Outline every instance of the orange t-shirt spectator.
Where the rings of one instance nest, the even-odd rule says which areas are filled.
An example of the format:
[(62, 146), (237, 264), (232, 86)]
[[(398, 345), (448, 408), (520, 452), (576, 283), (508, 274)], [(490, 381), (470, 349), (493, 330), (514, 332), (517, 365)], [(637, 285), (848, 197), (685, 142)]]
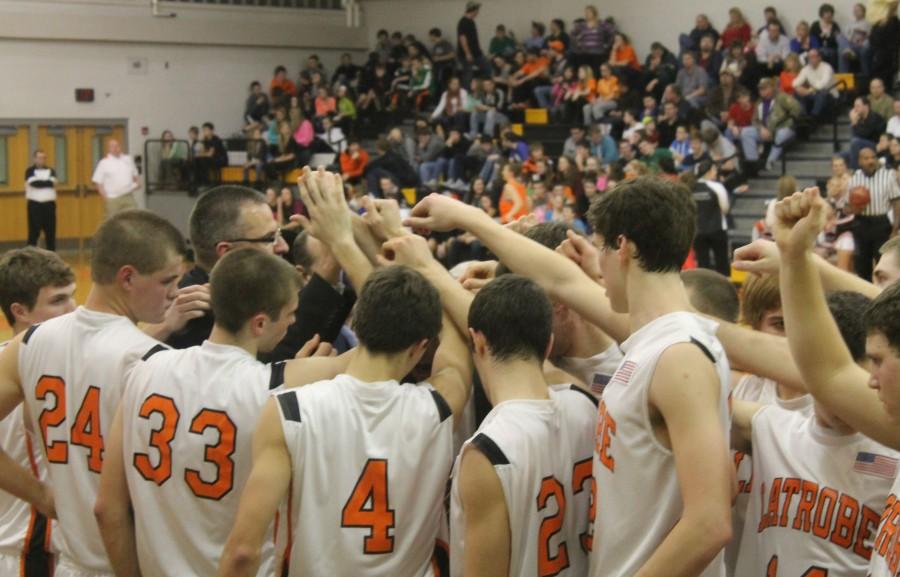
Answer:
[(636, 70), (640, 70), (641, 66), (636, 55), (636, 53), (628, 38), (623, 33), (616, 33), (614, 37), (614, 41), (612, 49), (612, 55), (609, 61), (610, 65), (617, 68), (623, 68), (628, 67)]
[(503, 169), (502, 174), (505, 184), (500, 199), (499, 206), (500, 218), (502, 224), (513, 222), (525, 216), (529, 213), (529, 202), (526, 187), (519, 179), (520, 167), (514, 164), (506, 164)]
[(317, 118), (322, 118), (331, 115), (336, 114), (337, 110), (337, 106), (336, 99), (330, 95), (329, 90), (325, 87), (320, 87), (314, 102), (315, 106), (315, 114)]
[(297, 96), (297, 89), (294, 83), (288, 79), (285, 67), (281, 66), (277, 66), (274, 72), (274, 76), (270, 84), (270, 97), (274, 100), (280, 96), (275, 92), (279, 92), (282, 97), (286, 96), (291, 97)]
[(596, 81), (596, 95), (605, 100), (616, 100), (620, 95), (620, 86), (618, 78), (610, 73), (609, 75), (605, 75)]
[(363, 175), (369, 159), (367, 152), (360, 147), (359, 143), (355, 141), (351, 141), (347, 149), (341, 154), (339, 159), (342, 176), (345, 182), (351, 183), (355, 183), (360, 181)]

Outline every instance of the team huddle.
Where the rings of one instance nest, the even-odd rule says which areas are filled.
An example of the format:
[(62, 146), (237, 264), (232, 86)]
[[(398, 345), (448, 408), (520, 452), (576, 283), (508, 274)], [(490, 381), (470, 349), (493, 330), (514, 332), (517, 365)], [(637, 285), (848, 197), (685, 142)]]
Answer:
[[(740, 266), (757, 274), (744, 288), (745, 327), (736, 324), (737, 295), (729, 280), (709, 272), (679, 273), (695, 238), (696, 206), (683, 186), (651, 177), (626, 181), (599, 198), (589, 210), (592, 239), (556, 224), (502, 226), (478, 209), (437, 194), (424, 198), (404, 221), (395, 202), (372, 201), (361, 218), (348, 209), (340, 176), (306, 170), (298, 185), (309, 216), (300, 219), (318, 257), (327, 252), (358, 294), (351, 321), (357, 344), (338, 353), (313, 339), (290, 360), (265, 364), (258, 359), (281, 344), (297, 315), (302, 275), (277, 253), (284, 242), (265, 217), (265, 198), (238, 187), (219, 187), (202, 196), (191, 218), (192, 244), (209, 271), (209, 286), (178, 297), (186, 243), (174, 225), (149, 211), (127, 210), (105, 220), (92, 240), (91, 290), (83, 307), (74, 305), (75, 276), (55, 254), (33, 248), (11, 251), (0, 257), (0, 304), (16, 335), (0, 353), (0, 575), (82, 577), (286, 576), (645, 577), (654, 576), (883, 577), (900, 575), (900, 316), (900, 284), (882, 289), (836, 270), (810, 252), (826, 220), (825, 202), (813, 188), (777, 203), (776, 242), (758, 242), (738, 251)], [(434, 259), (422, 232), (473, 234), (498, 260), (472, 264), (459, 280)], [(201, 316), (212, 322), (203, 344), (178, 349), (157, 340)], [(201, 241), (221, 228), (209, 211), (210, 201), (237, 214), (264, 216), (211, 243)], [(482, 389), (492, 409), (476, 428), (472, 414), (474, 390)]]

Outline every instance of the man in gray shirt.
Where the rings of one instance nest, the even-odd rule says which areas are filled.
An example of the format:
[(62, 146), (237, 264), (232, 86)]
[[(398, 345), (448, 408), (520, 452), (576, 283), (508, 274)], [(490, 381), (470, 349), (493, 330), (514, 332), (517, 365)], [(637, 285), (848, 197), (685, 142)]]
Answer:
[(693, 108), (702, 108), (706, 101), (707, 97), (707, 90), (709, 83), (709, 77), (706, 71), (702, 67), (697, 66), (695, 55), (691, 52), (685, 52), (682, 56), (682, 69), (678, 72), (675, 83), (684, 97)]
[(767, 26), (766, 30), (759, 35), (758, 42), (755, 50), (761, 74), (765, 76), (779, 75), (783, 67), (783, 62), (790, 52), (790, 42), (786, 35), (782, 34), (780, 25), (776, 22), (770, 22)]

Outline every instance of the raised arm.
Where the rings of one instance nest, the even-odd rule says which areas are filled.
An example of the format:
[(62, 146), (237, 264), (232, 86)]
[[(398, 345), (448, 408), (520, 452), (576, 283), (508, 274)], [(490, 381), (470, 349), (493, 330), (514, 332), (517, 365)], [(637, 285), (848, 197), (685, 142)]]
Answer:
[(822, 285), (811, 251), (813, 243), (825, 224), (825, 201), (819, 195), (817, 188), (811, 188), (780, 201), (776, 207), (775, 235), (781, 254), (781, 292), (785, 325), (792, 354), (805, 383), (816, 400), (856, 430), (881, 443), (894, 448), (900, 448), (900, 430), (883, 407), (875, 390), (869, 388), (870, 374), (855, 364), (828, 309)]
[(256, 575), (260, 560), (261, 549), (268, 529), (275, 517), (278, 506), (288, 491), (292, 476), (291, 460), (286, 446), (277, 399), (273, 397), (268, 400), (260, 416), (253, 441), (253, 468), (241, 498), (237, 515), (222, 556), (217, 577), (251, 577)]
[(603, 288), (587, 275), (571, 260), (539, 244), (496, 223), (481, 210), (433, 193), (416, 206), (406, 224), (410, 226), (440, 231), (463, 229), (475, 235), (511, 270), (535, 280), (552, 299), (564, 304), (615, 338), (621, 334), (622, 316), (613, 312)]
[(717, 336), (734, 368), (773, 380), (795, 391), (804, 393), (808, 392), (801, 375), (795, 364), (786, 339), (747, 328), (714, 318), (719, 324)]

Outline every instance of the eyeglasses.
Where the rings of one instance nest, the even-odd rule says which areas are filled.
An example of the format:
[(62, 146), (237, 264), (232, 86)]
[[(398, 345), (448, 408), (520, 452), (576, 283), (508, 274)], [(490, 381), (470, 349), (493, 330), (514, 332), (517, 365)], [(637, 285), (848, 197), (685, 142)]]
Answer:
[(253, 238), (241, 238), (225, 240), (224, 242), (235, 243), (240, 242), (258, 244), (266, 244), (274, 246), (278, 243), (279, 240), (283, 238), (281, 228), (277, 228), (274, 232), (263, 237)]

